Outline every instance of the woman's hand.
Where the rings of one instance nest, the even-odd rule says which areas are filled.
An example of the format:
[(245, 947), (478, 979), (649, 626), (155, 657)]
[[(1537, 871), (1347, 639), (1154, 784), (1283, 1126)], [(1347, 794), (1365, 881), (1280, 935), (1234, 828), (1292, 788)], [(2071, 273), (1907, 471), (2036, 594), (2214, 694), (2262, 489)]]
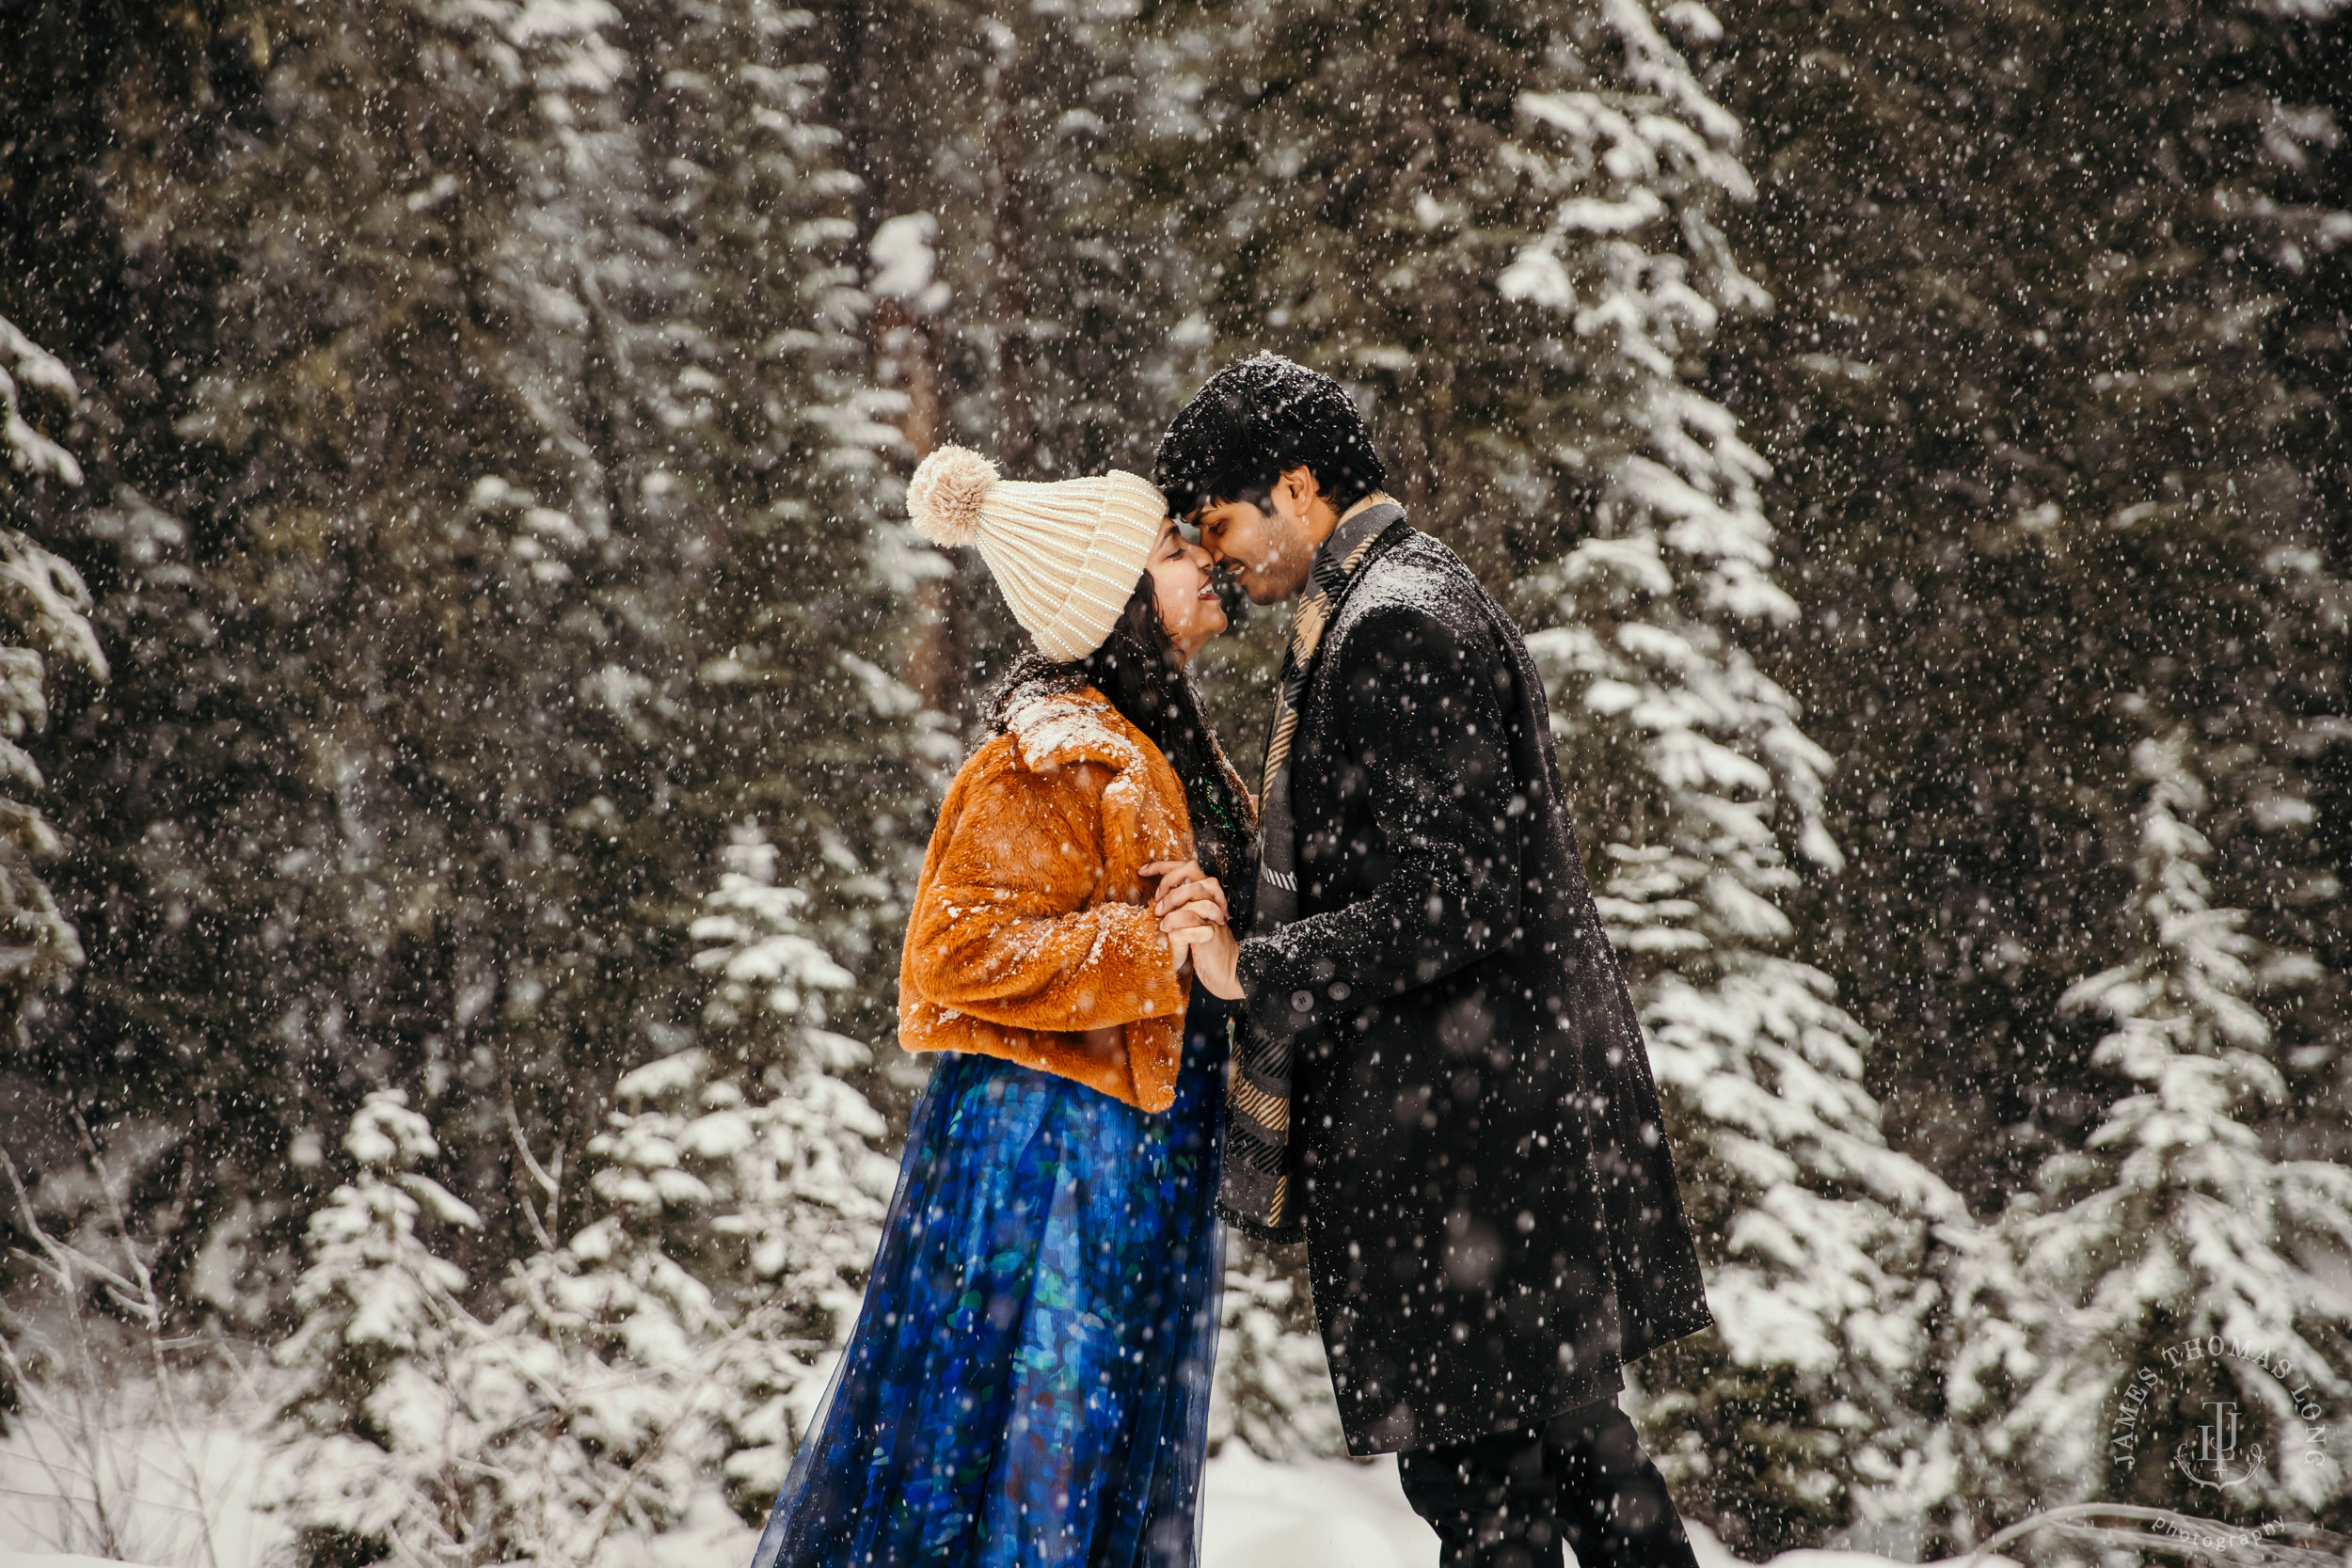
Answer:
[(1227, 923), (1230, 912), (1226, 896), (1218, 881), (1207, 874), (1196, 859), (1180, 862), (1154, 861), (1140, 867), (1140, 876), (1159, 878), (1160, 885), (1153, 898), (1153, 913), (1163, 916), (1194, 901), (1206, 901), (1214, 906), (1216, 921)]
[(1197, 978), (1215, 995), (1235, 1001), (1243, 996), (1237, 974), (1238, 943), (1229, 927), (1230, 911), (1224, 892), (1216, 879), (1208, 876), (1197, 861), (1149, 863), (1140, 869), (1144, 876), (1160, 878), (1160, 886), (1152, 906), (1161, 928), (1180, 955), (1180, 974), (1184, 958), (1190, 959)]

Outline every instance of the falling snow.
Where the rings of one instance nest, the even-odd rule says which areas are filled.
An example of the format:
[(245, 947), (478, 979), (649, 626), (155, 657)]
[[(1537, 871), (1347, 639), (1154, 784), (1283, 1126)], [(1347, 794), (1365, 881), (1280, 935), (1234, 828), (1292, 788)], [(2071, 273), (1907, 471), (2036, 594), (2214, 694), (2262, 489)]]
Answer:
[[(1957, 1555), (2038, 1508), (2092, 1500), (2328, 1526), (2352, 1496), (2352, 4), (1833, 6), (1595, 0), (1448, 13), (1327, 0), (923, 7), (862, 0), (258, 0), (233, 7), (17, 8), (0, 30), (0, 1490), (28, 1546), (166, 1564), (739, 1560), (817, 1411), (859, 1304), (927, 1061), (894, 1040), (900, 939), (937, 807), (1018, 636), (977, 562), (931, 548), (905, 521), (914, 464), (953, 440), (1023, 479), (1150, 467), (1167, 420), (1216, 366), (1263, 347), (1340, 377), (1368, 415), (1408, 519), (1455, 550), (1525, 636), (1598, 929), (1624, 967), (1716, 1324), (1629, 1365), (1625, 1399), (1714, 1567), (1822, 1545), (1915, 1561)], [(1303, 1253), (1233, 1241), (1224, 1290), (1206, 1527), (1210, 1568), (1432, 1560), (1387, 1471), (1355, 1465)], [(1194, 666), (1226, 749), (1253, 776), (1288, 612), (1228, 598), (1237, 623)], [(2225, 1503), (2171, 1460), (2222, 1393), (2267, 1458)], [(1443, 574), (1406, 562), (1330, 628), (1339, 649), (1449, 603)], [(1504, 1216), (1461, 1209), (1456, 1233), (1368, 1214), (1364, 1237), (1491, 1269)], [(1472, 925), (1507, 904), (1490, 863), (1420, 865), (1409, 892)], [(1010, 725), (1035, 758), (1127, 744), (1046, 706)], [(1383, 1085), (1399, 1119), (1476, 1097), (1436, 1079)], [(1396, 786), (1400, 844), (1454, 808)]]

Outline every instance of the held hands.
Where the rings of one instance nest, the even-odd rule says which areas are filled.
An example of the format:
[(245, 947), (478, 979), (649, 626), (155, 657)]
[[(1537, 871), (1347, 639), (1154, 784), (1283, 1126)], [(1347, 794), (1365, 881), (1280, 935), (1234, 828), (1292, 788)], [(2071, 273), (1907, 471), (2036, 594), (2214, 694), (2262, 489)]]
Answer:
[(1236, 1001), (1244, 995), (1237, 975), (1238, 942), (1230, 929), (1227, 898), (1217, 880), (1206, 874), (1197, 861), (1150, 863), (1141, 867), (1142, 876), (1160, 878), (1160, 886), (1152, 907), (1176, 956), (1179, 975), (1189, 962), (1198, 979), (1216, 997)]

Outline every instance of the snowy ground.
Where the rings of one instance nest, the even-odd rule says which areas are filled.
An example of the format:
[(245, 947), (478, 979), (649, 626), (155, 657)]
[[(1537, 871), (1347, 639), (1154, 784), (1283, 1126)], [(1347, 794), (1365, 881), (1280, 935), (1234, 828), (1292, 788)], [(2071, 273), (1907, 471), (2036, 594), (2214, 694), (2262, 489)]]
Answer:
[[(23, 1420), (0, 1445), (0, 1568), (38, 1562), (44, 1568), (79, 1568), (88, 1558), (109, 1558), (169, 1568), (260, 1568), (288, 1532), (254, 1506), (268, 1450), (248, 1433), (222, 1428), (192, 1428), (178, 1433), (117, 1426), (96, 1429), (96, 1437), (73, 1441), (44, 1421)], [(107, 1499), (112, 1540), (100, 1535), (92, 1497)]]
[[(1404, 1503), (1391, 1459), (1361, 1465), (1337, 1460), (1274, 1465), (1235, 1446), (1210, 1463), (1205, 1504), (1203, 1568), (1435, 1568), (1437, 1540)], [(274, 1568), (284, 1561), (285, 1531), (254, 1506), (256, 1486), (269, 1456), (248, 1433), (215, 1429), (195, 1432), (180, 1442), (156, 1433), (106, 1446), (95, 1467), (95, 1484), (120, 1504), (114, 1549), (121, 1559), (168, 1568)], [(87, 1499), (94, 1476), (87, 1453), (60, 1443), (55, 1433), (28, 1422), (0, 1446), (0, 1568), (92, 1568), (108, 1544), (95, 1537), (88, 1505), (60, 1504), (60, 1497)], [(714, 1499), (684, 1527), (653, 1543), (613, 1542), (603, 1558), (607, 1568), (741, 1568), (755, 1537)], [(1889, 1568), (1890, 1560), (1850, 1553), (1801, 1552), (1775, 1560), (1776, 1568)], [(1695, 1530), (1701, 1568), (1744, 1568), (1710, 1537)]]

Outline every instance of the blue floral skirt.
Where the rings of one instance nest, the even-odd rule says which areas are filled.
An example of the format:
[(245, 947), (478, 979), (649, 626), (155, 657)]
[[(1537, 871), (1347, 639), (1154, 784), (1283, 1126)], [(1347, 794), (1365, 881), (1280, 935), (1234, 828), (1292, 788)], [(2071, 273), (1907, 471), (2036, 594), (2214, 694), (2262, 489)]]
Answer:
[(915, 1107), (898, 1183), (859, 1318), (818, 1423), (802, 1446), (755, 1552), (753, 1568), (1193, 1568), (1199, 1553), (1198, 1500), (1216, 1338), (1223, 1242), (1214, 1211), (1231, 1006), (1202, 993), (1190, 1009), (1174, 1105), (1152, 1116), (1071, 1081), (987, 1056), (944, 1053)]

